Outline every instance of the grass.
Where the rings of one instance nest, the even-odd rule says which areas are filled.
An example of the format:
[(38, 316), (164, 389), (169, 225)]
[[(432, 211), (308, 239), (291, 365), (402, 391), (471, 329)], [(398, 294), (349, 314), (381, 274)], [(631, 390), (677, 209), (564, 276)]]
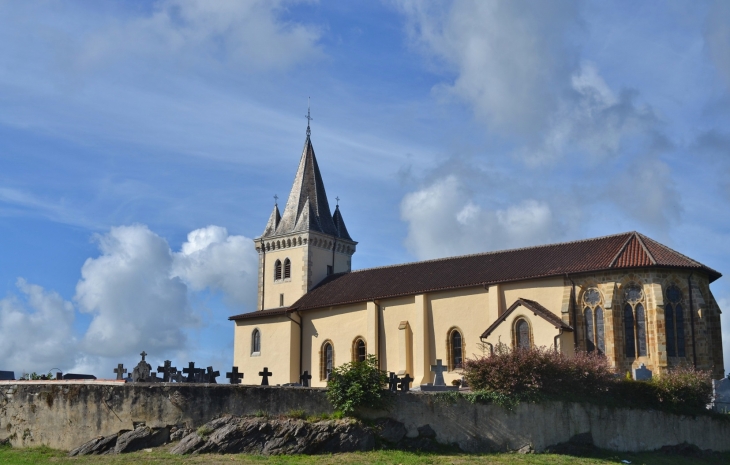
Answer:
[(377, 451), (373, 452), (310, 456), (288, 456), (266, 457), (246, 455), (225, 455), (175, 456), (168, 453), (169, 445), (152, 450), (114, 456), (91, 456), (68, 458), (65, 452), (53, 450), (45, 447), (26, 449), (12, 449), (8, 447), (0, 447), (0, 463), (5, 465), (36, 464), (120, 464), (133, 463), (138, 464), (224, 464), (311, 464), (336, 465), (359, 464), (452, 464), (456, 465), (483, 464), (568, 465), (608, 464), (621, 463), (621, 460), (629, 460), (632, 464), (663, 465), (686, 464), (690, 465), (730, 463), (730, 453), (717, 454), (707, 457), (697, 458), (665, 455), (658, 453), (642, 453), (638, 454), (601, 451), (594, 457), (586, 458), (545, 454), (520, 455), (512, 454), (426, 454), (397, 451)]

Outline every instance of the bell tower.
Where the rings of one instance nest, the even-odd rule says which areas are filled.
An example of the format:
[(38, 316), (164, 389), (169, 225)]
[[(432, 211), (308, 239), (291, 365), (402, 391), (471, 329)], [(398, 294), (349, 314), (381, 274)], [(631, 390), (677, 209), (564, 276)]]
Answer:
[(276, 202), (262, 235), (254, 240), (256, 249), (259, 254), (258, 310), (290, 306), (329, 275), (351, 271), (351, 257), (355, 253), (357, 242), (353, 241), (348, 232), (338, 205), (331, 214), (324, 186), (311, 141), (311, 131), (308, 123), (304, 147), (291, 191), (282, 215)]

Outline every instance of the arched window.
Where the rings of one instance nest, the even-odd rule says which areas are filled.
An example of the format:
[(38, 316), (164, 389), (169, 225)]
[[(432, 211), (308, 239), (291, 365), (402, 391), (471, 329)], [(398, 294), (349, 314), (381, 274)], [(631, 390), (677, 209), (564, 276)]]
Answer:
[(254, 329), (252, 333), (251, 342), (251, 352), (254, 353), (260, 353), (261, 347), (260, 332), (258, 329)]
[(456, 369), (462, 368), (463, 364), (463, 339), (460, 331), (455, 329), (451, 332), (449, 341), (450, 349), (450, 358), (449, 362), (451, 370)]
[(332, 372), (334, 364), (334, 348), (332, 342), (328, 340), (323, 344), (321, 352), (320, 363), (320, 380), (328, 380), (330, 375)]
[(686, 356), (685, 348), (683, 308), (681, 304), (683, 297), (681, 290), (676, 285), (672, 284), (667, 288), (666, 292), (667, 302), (665, 306), (665, 318), (666, 338), (667, 356), (672, 357), (678, 356), (682, 358)]
[(593, 352), (595, 349), (595, 340), (594, 325), (593, 312), (591, 308), (586, 308), (585, 311), (586, 333), (586, 347), (588, 352)]
[(281, 280), (282, 278), (282, 266), (281, 261), (277, 259), (274, 266), (274, 279), (277, 280)]
[(624, 329), (626, 356), (628, 358), (642, 357), (647, 355), (647, 326), (645, 309), (643, 304), (644, 296), (643, 290), (641, 286), (633, 282), (626, 285), (623, 292), (624, 308)]
[(524, 319), (519, 319), (515, 325), (515, 347), (522, 349), (528, 349), (531, 347), (530, 334), (530, 330), (528, 322)]
[(605, 353), (605, 343), (604, 328), (603, 311), (601, 307), (602, 297), (600, 291), (595, 287), (591, 287), (586, 290), (583, 296), (583, 302), (585, 306), (584, 312), (584, 316), (586, 336), (586, 349), (589, 353), (595, 350), (602, 354)]
[(287, 257), (284, 262), (284, 269), (283, 278), (286, 279), (290, 279), (291, 277), (291, 263), (290, 261)]
[(366, 344), (363, 339), (358, 337), (354, 342), (353, 347), (353, 361), (357, 362), (361, 362), (365, 361), (367, 355)]

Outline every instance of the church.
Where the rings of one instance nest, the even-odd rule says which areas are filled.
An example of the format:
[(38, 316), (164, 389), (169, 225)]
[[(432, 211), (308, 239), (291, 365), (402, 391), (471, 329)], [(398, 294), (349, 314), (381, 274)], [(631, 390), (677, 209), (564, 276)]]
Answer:
[(430, 366), (440, 359), (447, 368), (443, 375), (447, 383), (461, 378), (461, 365), (466, 358), (490, 354), (499, 343), (512, 347), (549, 347), (571, 356), (577, 351), (601, 352), (619, 374), (644, 365), (657, 374), (684, 363), (711, 372), (716, 380), (724, 376), (720, 309), (709, 287), (722, 274), (640, 233), (631, 232), (577, 241), (461, 256), (352, 271), (352, 257), (359, 245), (348, 233), (339, 205), (331, 212), (308, 128), (302, 155), (283, 214), (275, 204), (262, 235), (253, 241), (259, 257), (257, 311), (229, 317), (235, 323), (234, 363), (245, 375), (243, 384), (260, 384), (257, 373), (268, 367), (271, 384), (297, 383), (305, 371), (311, 375), (311, 386), (325, 386), (333, 367), (375, 354), (383, 370), (413, 377), (413, 387), (433, 381)]

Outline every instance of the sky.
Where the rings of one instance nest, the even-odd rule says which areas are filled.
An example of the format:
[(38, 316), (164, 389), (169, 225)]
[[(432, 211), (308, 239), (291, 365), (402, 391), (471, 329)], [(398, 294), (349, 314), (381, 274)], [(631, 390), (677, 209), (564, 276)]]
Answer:
[(311, 97), (312, 139), (331, 204), (336, 195), (350, 234), (360, 244), (352, 262), (355, 269), (440, 257), (573, 240), (637, 230), (725, 274), (710, 287), (723, 310), (725, 368), (730, 371), (730, 37), (730, 3), (723, 1), (454, 1), (237, 1), (217, 0), (0, 1), (0, 364), (2, 370), (45, 373), (52, 369), (111, 377), (118, 362), (133, 368), (144, 349), (154, 367), (168, 358), (180, 367), (190, 361), (223, 370), (232, 365), (233, 325), (226, 317), (255, 309), (257, 257), (251, 240), (262, 233), (276, 196), (287, 197), (305, 138), (307, 103)]

